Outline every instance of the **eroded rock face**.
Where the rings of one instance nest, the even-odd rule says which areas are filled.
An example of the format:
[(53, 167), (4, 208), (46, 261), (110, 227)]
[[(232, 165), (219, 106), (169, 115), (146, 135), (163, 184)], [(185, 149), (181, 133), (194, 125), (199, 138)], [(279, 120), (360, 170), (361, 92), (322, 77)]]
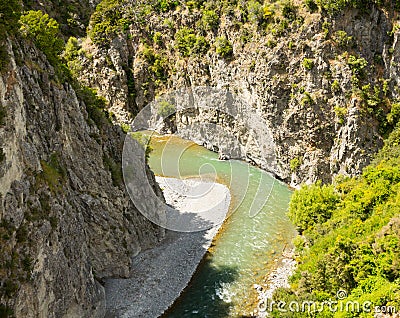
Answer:
[[(31, 45), (12, 43), (8, 41), (8, 50), (11, 57), (10, 67), (0, 76), (0, 100), (6, 114), (0, 129), (0, 147), (4, 156), (0, 164), (0, 202), (1, 262), (0, 283), (5, 291), (1, 296), (1, 303), (13, 309), (16, 317), (104, 317), (105, 307), (104, 289), (100, 282), (108, 277), (127, 277), (130, 273), (131, 256), (158, 243), (164, 235), (164, 231), (147, 220), (139, 213), (130, 200), (119, 175), (121, 155), (124, 135), (119, 127), (106, 123), (99, 126), (88, 116), (84, 102), (78, 98), (76, 93), (69, 83), (60, 81), (43, 54)], [(162, 196), (161, 190), (153, 183), (156, 194)]]
[[(324, 18), (318, 13), (306, 17), (307, 23), (295, 30), (284, 32), (283, 36), (274, 38), (269, 34), (263, 35), (252, 29), (253, 38), (246, 43), (240, 41), (243, 30), (236, 28), (233, 18), (223, 18), (217, 31), (207, 34), (211, 41), (218, 36), (226, 36), (233, 44), (233, 56), (230, 60), (219, 57), (212, 49), (204, 56), (183, 58), (168, 44), (163, 52), (167, 57), (172, 71), (167, 82), (157, 89), (150, 79), (149, 66), (141, 56), (141, 40), (146, 34), (136, 25), (131, 27), (128, 38), (119, 37), (113, 40), (110, 48), (88, 48), (93, 55), (93, 62), (88, 60), (82, 61), (86, 68), (91, 65), (90, 70), (81, 74), (86, 82), (99, 88), (101, 94), (108, 99), (118, 122), (129, 122), (131, 115), (141, 109), (160, 92), (171, 91), (181, 87), (192, 88), (199, 86), (208, 86), (229, 90), (247, 101), (241, 115), (256, 114), (266, 122), (265, 128), (271, 136), (275, 161), (271, 163), (258, 152), (261, 145), (247, 146), (246, 155), (241, 157), (255, 162), (296, 187), (303, 183), (311, 183), (319, 179), (328, 183), (338, 174), (354, 175), (360, 173), (383, 143), (376, 114), (367, 113), (360, 95), (354, 94), (352, 80), (354, 73), (348, 61), (350, 55), (364, 58), (368, 62), (363, 81), (371, 84), (371, 88), (379, 85), (380, 81), (389, 79), (389, 98), (398, 98), (394, 89), (398, 81), (398, 30), (394, 34), (394, 42), (388, 34), (392, 29), (392, 22), (385, 12), (372, 7), (368, 14), (349, 9), (338, 15), (329, 18), (328, 26), (323, 24)], [(191, 114), (177, 114), (177, 132), (183, 136), (208, 145), (210, 149), (227, 148), (229, 143), (219, 144), (205, 136), (213, 136), (212, 132), (200, 137), (200, 132), (189, 128), (194, 123), (205, 123), (215, 119), (214, 115), (194, 109)], [(160, 22), (167, 18), (174, 20), (176, 30), (183, 26), (195, 27), (188, 12), (167, 13), (158, 19), (154, 16), (149, 19), (154, 31), (162, 32), (164, 43), (173, 43), (173, 32)], [(135, 91), (135, 101), (130, 100), (124, 92), (128, 92), (126, 68), (132, 69)], [(218, 123), (225, 129), (234, 128), (231, 132), (233, 139), (239, 133), (234, 129), (239, 125), (222, 120)], [(347, 37), (352, 37), (348, 44), (341, 44), (337, 31), (344, 31)], [(311, 60), (312, 64), (308, 66), (304, 64), (305, 59)], [(115, 76), (110, 78), (109, 72), (114, 72)], [(108, 55), (108, 64), (104, 62)]]

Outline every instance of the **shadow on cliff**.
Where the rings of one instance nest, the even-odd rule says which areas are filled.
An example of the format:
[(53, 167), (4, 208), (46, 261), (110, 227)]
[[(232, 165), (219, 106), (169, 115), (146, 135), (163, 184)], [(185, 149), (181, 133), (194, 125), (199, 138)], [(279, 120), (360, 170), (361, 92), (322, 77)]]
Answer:
[(207, 251), (207, 255), (197, 269), (196, 273), (192, 278), (189, 284), (183, 292), (181, 296), (175, 302), (172, 307), (160, 317), (162, 318), (210, 317), (217, 318), (229, 317), (230, 305), (229, 298), (230, 296), (227, 287), (237, 279), (238, 275), (238, 271), (237, 267), (227, 266), (214, 266), (209, 253)]

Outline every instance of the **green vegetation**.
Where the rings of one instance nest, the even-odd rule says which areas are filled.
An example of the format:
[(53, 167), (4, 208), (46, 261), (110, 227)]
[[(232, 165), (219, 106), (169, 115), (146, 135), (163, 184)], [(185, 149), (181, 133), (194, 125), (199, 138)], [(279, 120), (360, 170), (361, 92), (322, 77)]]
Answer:
[(228, 58), (232, 56), (233, 52), (233, 48), (231, 42), (225, 37), (220, 37), (216, 39), (216, 53), (220, 56), (224, 58)]
[(123, 11), (124, 1), (116, 0), (102, 0), (98, 5), (95, 11), (92, 15), (91, 20), (89, 31), (88, 33), (93, 42), (99, 45), (104, 45), (108, 44), (111, 39), (124, 29), (126, 29), (129, 25), (129, 20), (123, 15)]
[(296, 20), (297, 14), (297, 7), (290, 1), (288, 1), (284, 3), (282, 9), (282, 13), (283, 17), (287, 19), (290, 22), (294, 22), (292, 21)]
[(158, 109), (157, 111), (158, 115), (159, 115), (164, 118), (168, 117), (171, 115), (175, 114), (176, 110), (175, 106), (167, 101), (166, 100), (162, 100), (158, 102)]
[(314, 0), (305, 0), (304, 3), (305, 7), (312, 13), (316, 12), (318, 10), (318, 6), (315, 2)]
[[(295, 239), (299, 265), (291, 280), (291, 289), (278, 289), (273, 299), (285, 301), (308, 299), (320, 303), (334, 298), (339, 289), (347, 290), (348, 296), (343, 302), (350, 300), (359, 302), (370, 301), (373, 306), (400, 306), (400, 154), (400, 125), (397, 125), (374, 162), (366, 168), (360, 177), (340, 177), (331, 185), (323, 185), (319, 182), (313, 185), (304, 186), (293, 194), (289, 210), (289, 217), (298, 227), (302, 236)], [(373, 317), (355, 312), (346, 314), (325, 312), (315, 313), (314, 317)], [(302, 317), (301, 314), (290, 313), (290, 315), (280, 313), (280, 317)]]
[(50, 61), (54, 61), (58, 59), (58, 56), (62, 51), (64, 47), (62, 39), (59, 36), (59, 26), (57, 22), (46, 14), (39, 10), (40, 11), (29, 11), (20, 17), (21, 31), (24, 36), (33, 40), (38, 48), (44, 52)]
[(387, 115), (387, 119), (388, 123), (392, 125), (399, 121), (400, 119), (400, 103), (393, 103), (391, 106), (391, 110), (389, 114)]
[(41, 176), (47, 184), (52, 192), (56, 193), (62, 189), (62, 186), (66, 179), (67, 173), (64, 167), (60, 163), (59, 156), (57, 153), (53, 153), (50, 157), (48, 161), (41, 160), (42, 172)]
[(353, 37), (352, 36), (348, 36), (346, 32), (342, 30), (338, 30), (340, 31), (336, 31), (335, 34), (334, 38), (336, 43), (343, 49), (344, 49), (352, 45), (353, 41)]
[(212, 30), (217, 28), (219, 24), (219, 17), (217, 13), (213, 10), (204, 10), (202, 16), (202, 20), (203, 24), (208, 30)]
[(106, 103), (106, 99), (97, 95), (96, 90), (85, 86), (80, 86), (75, 88), (75, 91), (79, 99), (83, 101), (86, 107), (87, 112), (90, 120), (96, 124), (99, 129), (106, 125), (110, 123), (110, 119), (107, 116), (108, 113), (105, 110)]
[(137, 141), (145, 150), (145, 158), (146, 162), (148, 161), (150, 154), (153, 150), (153, 149), (150, 145), (150, 137), (147, 136), (140, 132), (132, 132), (134, 133), (130, 133), (131, 137)]
[(263, 5), (259, 2), (254, 0), (252, 0), (247, 3), (247, 16), (249, 21), (253, 23), (257, 24), (263, 21), (265, 12), (264, 9)]
[(16, 31), (18, 25), (18, 21), (21, 13), (21, 6), (20, 1), (16, 0), (0, 0), (0, 35), (3, 37), (7, 31), (12, 33)]
[(174, 0), (157, 0), (157, 7), (159, 11), (163, 12), (167, 12), (174, 9), (178, 6), (179, 2), (180, 1)]
[(200, 55), (205, 53), (209, 50), (209, 45), (207, 41), (204, 36), (194, 34), (194, 30), (186, 27), (183, 27), (175, 33), (175, 47), (183, 57), (188, 57), (192, 55)]
[(12, 0), (8, 1), (4, 0), (0, 0), (0, 72), (5, 70), (9, 62), (9, 56), (7, 50), (5, 41), (7, 33), (12, 35), (17, 30), (18, 22), (21, 12), (21, 8), (19, 0)]
[(131, 131), (131, 126), (125, 123), (123, 123), (120, 125), (123, 132), (127, 134), (128, 133)]
[(335, 106), (334, 109), (334, 111), (338, 119), (340, 124), (343, 124), (344, 122), (345, 117), (347, 114), (347, 108), (343, 107)]
[(165, 81), (167, 79), (168, 67), (168, 63), (166, 58), (161, 55), (157, 53), (151, 48), (147, 46), (145, 46), (142, 52), (142, 55), (145, 59), (149, 65), (148, 69), (153, 76), (154, 76), (155, 80)]
[(122, 166), (118, 159), (116, 162), (114, 159), (104, 154), (103, 159), (103, 163), (106, 168), (110, 171), (112, 180), (114, 186), (119, 186), (123, 184)]
[(153, 38), (153, 42), (158, 45), (162, 45), (163, 41), (163, 38), (162, 33), (157, 31), (157, 32), (154, 33)]
[(294, 193), (291, 200), (289, 210), (289, 216), (294, 223), (299, 229), (301, 233), (307, 230), (310, 231), (319, 223), (323, 223), (329, 219), (339, 200), (339, 195), (335, 193), (333, 185), (322, 185), (319, 181), (316, 184), (303, 186), (300, 190)]
[(307, 70), (311, 70), (314, 66), (314, 64), (313, 60), (306, 58), (304, 58), (302, 64)]
[(331, 89), (333, 93), (334, 92), (336, 93), (340, 91), (340, 85), (338, 81), (339, 80), (334, 80), (331, 85)]
[(82, 64), (81, 66), (80, 57), (85, 54), (84, 53), (78, 41), (75, 37), (70, 37), (67, 42), (65, 46), (65, 48), (63, 56), (67, 63), (67, 66), (73, 76), (77, 76), (82, 69)]
[(187, 27), (183, 27), (175, 33), (175, 43), (176, 49), (180, 52), (182, 56), (186, 57), (190, 55), (191, 51), (194, 46), (196, 42), (196, 36), (193, 30)]
[(351, 54), (348, 58), (347, 62), (351, 69), (354, 75), (360, 76), (364, 74), (364, 70), (368, 63), (364, 58), (358, 58), (352, 55)]
[(302, 159), (297, 157), (290, 160), (290, 168), (292, 172), (296, 171), (301, 165), (302, 163)]
[(305, 91), (304, 91), (302, 99), (300, 101), (300, 105), (303, 106), (310, 105), (314, 103), (313, 99), (310, 93), (309, 93)]

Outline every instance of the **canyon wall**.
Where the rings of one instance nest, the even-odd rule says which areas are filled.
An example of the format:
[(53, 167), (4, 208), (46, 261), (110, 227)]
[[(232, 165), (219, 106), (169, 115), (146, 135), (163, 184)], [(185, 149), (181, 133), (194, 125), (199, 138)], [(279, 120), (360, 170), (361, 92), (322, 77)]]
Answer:
[[(122, 147), (125, 136), (120, 127), (112, 125), (106, 118), (93, 116), (94, 108), (81, 98), (83, 87), (73, 88), (48, 61), (44, 54), (23, 39), (15, 38), (6, 42), (10, 63), (0, 76), (0, 222), (1, 255), (0, 259), (1, 311), (5, 315), (13, 313), (16, 317), (105, 317), (105, 298), (102, 280), (108, 277), (129, 277), (131, 257), (143, 250), (154, 246), (163, 238), (164, 231), (143, 217), (129, 199), (122, 180), (121, 169), (121, 159)], [(162, 193), (149, 172), (155, 192), (162, 197)], [(153, 208), (158, 209), (155, 202)]]
[[(182, 136), (232, 155), (229, 148), (233, 146), (233, 141), (216, 142), (212, 139), (213, 133), (201, 133), (192, 128), (197, 124), (212, 122), (231, 132), (232, 139), (236, 139), (240, 132), (236, 130), (247, 117), (258, 116), (265, 124), (265, 133), (271, 136), (268, 153), (273, 152), (272, 161), (259, 152), (262, 146), (256, 143), (242, 145), (245, 150), (240, 157), (259, 165), (295, 187), (320, 180), (330, 182), (337, 174), (358, 175), (381, 147), (384, 133), (380, 119), (390, 110), (390, 106), (384, 105), (386, 100), (395, 100), (397, 96), (398, 67), (396, 61), (400, 55), (397, 42), (399, 32), (393, 26), (393, 17), (384, 10), (373, 7), (367, 13), (354, 9), (348, 9), (331, 17), (322, 13), (304, 13), (301, 24), (295, 21), (284, 30), (261, 32), (244, 24), (238, 27), (234, 17), (227, 15), (221, 17), (218, 28), (206, 33), (206, 38), (212, 43), (220, 36), (226, 37), (233, 44), (233, 54), (227, 58), (216, 54), (214, 45), (203, 55), (181, 56), (175, 46), (177, 29), (195, 26), (196, 13), (186, 10), (150, 15), (146, 28), (134, 20), (126, 34), (115, 36), (108, 46), (96, 45), (85, 39), (83, 46), (91, 54), (91, 59), (81, 58), (83, 69), (80, 75), (82, 80), (94, 87), (109, 101), (109, 106), (117, 122), (129, 123), (132, 118), (132, 113), (136, 113), (157, 96), (184, 87), (188, 89), (207, 86), (227, 90), (245, 100), (244, 107), (236, 117), (223, 118), (214, 112), (205, 112), (196, 108), (189, 112), (176, 115), (175, 130)], [(167, 62), (165, 81), (157, 80), (153, 71), (154, 65), (145, 58), (149, 47), (163, 55)], [(150, 34), (161, 33), (165, 44), (142, 44), (152, 42)], [(379, 98), (374, 105), (372, 94), (378, 91)], [(246, 29), (250, 36), (244, 42), (243, 38)], [(166, 26), (166, 19), (173, 22), (173, 26)]]

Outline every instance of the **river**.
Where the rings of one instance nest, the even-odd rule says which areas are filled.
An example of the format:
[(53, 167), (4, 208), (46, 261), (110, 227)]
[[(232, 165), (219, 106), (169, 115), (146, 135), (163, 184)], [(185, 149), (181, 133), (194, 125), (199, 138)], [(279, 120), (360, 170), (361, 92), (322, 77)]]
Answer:
[(229, 187), (232, 198), (229, 214), (208, 252), (189, 285), (173, 306), (163, 317), (173, 318), (192, 317), (248, 317), (256, 302), (256, 294), (253, 285), (263, 283), (270, 270), (281, 256), (282, 252), (290, 243), (295, 234), (295, 229), (288, 219), (286, 213), (292, 191), (283, 183), (275, 179), (271, 175), (260, 169), (238, 160), (219, 161), (217, 154), (194, 143), (175, 136), (152, 136), (150, 144), (152, 148), (149, 159), (149, 165), (154, 173), (161, 176), (185, 178), (194, 176), (222, 183)]

